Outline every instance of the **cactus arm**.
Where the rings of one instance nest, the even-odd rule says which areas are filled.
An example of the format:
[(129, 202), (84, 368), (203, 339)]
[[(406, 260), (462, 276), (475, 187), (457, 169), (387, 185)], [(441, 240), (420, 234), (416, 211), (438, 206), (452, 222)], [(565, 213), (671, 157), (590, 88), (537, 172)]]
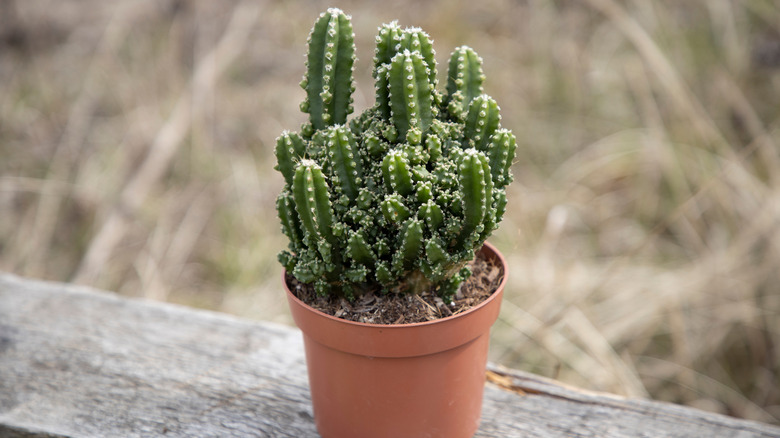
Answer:
[(330, 128), (327, 133), (326, 147), (331, 167), (337, 177), (338, 183), (343, 193), (347, 195), (351, 202), (357, 198), (362, 181), (362, 173), (363, 173), (361, 161), (358, 155), (358, 147), (349, 129), (342, 125), (338, 125)]
[(436, 161), (441, 157), (442, 153), (442, 143), (440, 138), (436, 135), (429, 135), (425, 141), (427, 151), (429, 155), (431, 161)]
[(462, 248), (467, 242), (475, 240), (484, 228), (484, 222), (492, 201), (492, 193), (493, 185), (486, 157), (480, 152), (474, 149), (469, 149), (464, 152), (463, 159), (459, 167), (459, 183), (462, 196), (462, 207), (464, 215), (463, 225), (458, 240), (458, 246)]
[(405, 206), (401, 197), (397, 194), (386, 195), (385, 199), (381, 204), (381, 209), (385, 218), (389, 223), (398, 224), (410, 217), (412, 212)]
[(483, 94), (474, 99), (469, 106), (468, 113), (466, 117), (464, 132), (466, 141), (473, 140), (473, 147), (480, 151), (485, 151), (489, 144), (490, 138), (499, 127), (500, 123), (500, 117), (498, 105), (490, 96)]
[[(406, 140), (407, 136), (419, 142), (422, 136), (427, 133), (433, 119), (432, 106), (432, 92), (428, 76), (427, 68), (419, 52), (410, 52), (406, 50), (396, 55), (391, 61), (388, 72), (388, 83), (392, 121), (398, 132), (399, 140)], [(408, 135), (411, 131), (413, 135)]]
[(313, 129), (317, 130), (336, 124), (344, 124), (348, 114), (352, 112), (353, 73), (355, 54), (354, 37), (349, 17), (338, 9), (333, 8), (322, 14), (315, 24), (309, 38), (309, 50), (307, 60), (307, 71), (301, 85), (307, 91), (307, 98), (301, 105), (302, 110), (309, 113), (309, 119)]
[(492, 135), (488, 151), (488, 157), (493, 180), (496, 186), (502, 188), (511, 183), (512, 177), (510, 169), (516, 150), (516, 139), (514, 135), (511, 131), (504, 129), (499, 129)]
[(305, 144), (299, 135), (293, 132), (284, 131), (277, 140), (276, 144), (275, 153), (277, 160), (277, 165), (274, 167), (283, 175), (288, 186), (291, 186), (296, 164), (305, 154)]
[(480, 237), (480, 241), (483, 241), (489, 237), (491, 233), (497, 229), (499, 224), (501, 221), (506, 210), (506, 206), (507, 200), (505, 191), (501, 189), (494, 191), (493, 201), (493, 205), (485, 222), (485, 226)]
[(415, 195), (418, 202), (423, 203), (427, 202), (432, 199), (432, 195), (433, 187), (432, 183), (429, 181), (421, 181), (416, 184)]
[[(368, 270), (365, 265), (360, 265), (349, 269), (346, 271), (344, 275), (347, 280), (351, 283), (355, 284), (359, 284), (365, 282), (368, 276)], [(346, 296), (350, 299), (354, 298), (354, 292), (355, 288), (348, 283), (341, 286)]]
[(442, 210), (436, 203), (431, 200), (429, 200), (421, 206), (419, 212), (418, 217), (424, 221), (430, 231), (435, 231), (440, 227), (444, 219)]
[(309, 241), (308, 246), (316, 246), (321, 239), (329, 243), (334, 241), (332, 230), (334, 219), (334, 213), (328, 195), (329, 188), (326, 182), (321, 168), (314, 162), (304, 158), (296, 170), (293, 181), (292, 193), (297, 212)]
[(356, 60), (354, 40), (355, 36), (349, 16), (341, 13), (338, 18), (338, 27), (341, 29), (339, 33), (340, 37), (338, 55), (338, 61), (336, 65), (334, 98), (333, 105), (333, 123), (338, 124), (346, 124), (348, 115), (354, 112), (353, 100), (352, 93), (356, 90), (354, 79), (354, 64)]
[(293, 201), (290, 195), (284, 192), (282, 192), (278, 197), (276, 207), (277, 207), (278, 215), (281, 221), (283, 233), (289, 238), (291, 249), (295, 251), (302, 247), (303, 243), (303, 233), (301, 229), (301, 225), (296, 212)]
[(413, 182), (408, 160), (403, 152), (396, 150), (392, 150), (385, 157), (382, 164), (382, 171), (385, 185), (389, 191), (398, 193), (405, 196), (412, 192), (413, 188)]
[(475, 51), (469, 47), (465, 46), (457, 47), (450, 57), (446, 90), (447, 94), (445, 100), (449, 114), (457, 119), (461, 119), (465, 114), (472, 100), (483, 92), (482, 85), (485, 78), (482, 68), (482, 61)]
[(363, 231), (351, 233), (348, 242), (348, 253), (351, 259), (363, 265), (368, 265), (374, 262), (376, 257), (367, 242)]
[(393, 57), (397, 54), (399, 45), (403, 40), (403, 31), (398, 25), (397, 20), (387, 24), (383, 24), (379, 29), (376, 39), (376, 46), (374, 60), (373, 78), (377, 79), (381, 76), (379, 71), (382, 66), (390, 63)]
[(426, 258), (428, 262), (432, 265), (444, 265), (450, 261), (450, 257), (447, 252), (437, 241), (433, 240), (429, 240), (426, 244), (425, 250), (426, 254)]
[(372, 74), (375, 80), (376, 106), (384, 119), (390, 119), (391, 115), (389, 96), (388, 78), (387, 77), (389, 64), (397, 52), (402, 40), (402, 31), (398, 25), (396, 20), (380, 27), (379, 32), (376, 38), (376, 46), (374, 60), (374, 66)]
[(366, 150), (370, 158), (377, 158), (381, 156), (386, 152), (386, 148), (382, 141), (378, 136), (373, 133), (368, 133), (363, 137), (364, 141), (364, 150)]
[(418, 259), (422, 246), (423, 235), (422, 226), (422, 222), (413, 218), (408, 220), (404, 223), (399, 250), (395, 255), (393, 261), (393, 269), (399, 273), (411, 267), (414, 261)]
[(435, 53), (430, 36), (420, 28), (408, 28), (403, 31), (403, 39), (402, 46), (411, 52), (418, 51), (421, 55), (425, 64), (428, 69), (428, 77), (431, 88), (435, 88), (437, 84), (437, 76)]
[(324, 274), (322, 264), (317, 261), (316, 257), (311, 255), (312, 251), (304, 251), (303, 253), (297, 255), (299, 260), (292, 272), (296, 279), (305, 283), (311, 283)]
[(387, 64), (379, 67), (377, 71), (377, 78), (375, 81), (375, 98), (376, 102), (375, 105), (383, 119), (388, 120), (391, 118), (392, 113), (390, 105), (388, 70), (389, 64)]
[(387, 285), (392, 283), (396, 278), (391, 271), (386, 262), (381, 261), (377, 263), (375, 271), (375, 277), (379, 284), (383, 285)]
[(419, 53), (424, 63), (426, 75), (431, 91), (437, 86), (435, 53), (431, 40), (427, 33), (418, 28), (412, 28), (401, 30), (396, 21), (381, 26), (376, 39), (377, 46), (375, 51), (373, 75), (376, 81), (376, 105), (382, 115), (386, 119), (391, 119), (391, 110), (389, 97), (392, 92), (389, 88), (387, 75), (393, 58), (398, 54), (406, 50)]
[(428, 279), (435, 283), (439, 282), (445, 278), (453, 265), (452, 258), (437, 239), (431, 239), (426, 242), (425, 249), (425, 258), (421, 266), (421, 270)]
[(495, 190), (494, 203), (496, 210), (496, 223), (499, 223), (502, 219), (506, 211), (507, 201), (506, 192), (503, 189), (499, 190)]

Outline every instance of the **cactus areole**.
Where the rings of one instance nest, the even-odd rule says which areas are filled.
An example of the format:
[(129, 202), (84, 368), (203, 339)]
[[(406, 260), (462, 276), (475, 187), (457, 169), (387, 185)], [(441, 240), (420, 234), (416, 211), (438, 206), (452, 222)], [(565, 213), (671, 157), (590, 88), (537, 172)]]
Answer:
[(466, 265), (500, 222), (506, 206), (505, 188), (512, 180), (510, 168), (516, 149), (515, 135), (501, 127), (497, 101), (482, 92), (484, 78), (480, 57), (469, 47), (456, 48), (449, 59), (446, 88), (439, 90), (434, 52), (430, 37), (419, 28), (401, 29), (395, 22), (381, 26), (376, 40), (373, 74), (375, 81), (376, 105), (348, 120), (353, 108), (355, 49), (351, 18), (338, 9), (330, 9), (318, 18), (309, 36), (306, 72), (301, 84), (307, 95), (300, 108), (310, 116), (299, 132), (283, 132), (276, 142), (277, 169), (284, 177), (285, 185), (276, 203), (284, 234), (289, 238), (289, 247), (278, 255), (281, 263), (299, 282), (313, 285), (318, 294), (338, 294), (351, 299), (366, 292), (419, 293), (431, 290), (448, 302), (469, 273)]

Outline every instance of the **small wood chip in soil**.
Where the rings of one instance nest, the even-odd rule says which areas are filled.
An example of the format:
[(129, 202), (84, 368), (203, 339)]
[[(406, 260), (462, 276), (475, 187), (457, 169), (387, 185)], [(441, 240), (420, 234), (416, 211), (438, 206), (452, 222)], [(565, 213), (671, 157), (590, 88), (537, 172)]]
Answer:
[(469, 265), (473, 273), (460, 287), (452, 303), (447, 304), (431, 290), (418, 295), (410, 294), (385, 294), (368, 292), (358, 297), (353, 302), (338, 296), (318, 296), (311, 285), (301, 283), (288, 274), (287, 278), (288, 284), (294, 294), (306, 304), (327, 314), (351, 321), (376, 324), (408, 324), (435, 320), (464, 312), (480, 304), (493, 294), (503, 278), (501, 267), (496, 262), (483, 258), (480, 252)]

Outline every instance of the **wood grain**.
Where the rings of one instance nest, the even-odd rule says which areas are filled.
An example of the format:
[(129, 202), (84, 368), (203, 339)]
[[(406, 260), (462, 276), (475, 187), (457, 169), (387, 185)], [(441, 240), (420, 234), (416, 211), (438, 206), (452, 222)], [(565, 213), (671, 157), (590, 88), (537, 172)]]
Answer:
[[(29, 280), (0, 274), (0, 437), (317, 437), (311, 411), (301, 337), (298, 329), (165, 304), (127, 299), (87, 288)], [(481, 426), (476, 437), (661, 437), (780, 437), (780, 428), (703, 412), (669, 404), (584, 391), (526, 373), (490, 366)]]

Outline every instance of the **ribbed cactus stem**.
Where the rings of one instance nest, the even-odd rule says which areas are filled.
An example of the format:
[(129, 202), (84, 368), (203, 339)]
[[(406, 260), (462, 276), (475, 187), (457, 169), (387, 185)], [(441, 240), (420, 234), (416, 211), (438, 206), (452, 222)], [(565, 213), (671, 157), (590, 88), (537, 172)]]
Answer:
[(358, 155), (358, 147), (349, 129), (342, 125), (338, 125), (328, 129), (326, 136), (326, 144), (328, 159), (334, 172), (337, 177), (338, 185), (343, 193), (347, 195), (350, 200), (354, 200), (358, 196), (360, 188), (362, 184), (362, 161)]
[(305, 154), (306, 150), (305, 144), (299, 135), (295, 133), (284, 131), (277, 140), (276, 144), (275, 153), (277, 160), (276, 170), (280, 171), (284, 177), (287, 184), (291, 187), (296, 165)]
[(385, 184), (389, 191), (396, 192), (404, 196), (412, 192), (413, 188), (412, 176), (408, 160), (403, 152), (396, 150), (392, 150), (385, 157), (382, 164), (382, 171)]
[(459, 183), (462, 196), (462, 207), (464, 215), (463, 225), (458, 240), (458, 246), (464, 246), (468, 242), (477, 239), (484, 228), (484, 221), (488, 214), (488, 209), (492, 207), (492, 201), (493, 185), (489, 165), (483, 153), (472, 148), (465, 151), (463, 159), (459, 167)]
[(501, 189), (494, 191), (493, 202), (493, 208), (489, 210), (489, 213), (485, 221), (485, 227), (480, 235), (480, 239), (486, 239), (494, 230), (498, 228), (498, 224), (505, 213), (507, 201), (505, 191)]
[[(429, 240), (426, 244), (425, 251), (428, 262), (435, 266), (441, 267), (450, 261), (450, 258), (448, 254), (441, 245), (435, 240)], [(440, 272), (440, 269), (436, 270)]]
[(516, 140), (515, 136), (511, 131), (504, 129), (499, 129), (492, 135), (487, 153), (493, 179), (496, 186), (502, 188), (511, 183), (512, 179), (510, 168), (515, 155), (516, 147)]
[(436, 135), (429, 135), (426, 140), (426, 148), (429, 155), (431, 161), (436, 161), (441, 157), (442, 153), (442, 143), (440, 138)]
[(424, 203), (432, 199), (433, 195), (433, 186), (431, 181), (418, 181), (415, 186), (415, 197), (417, 202)]
[(298, 216), (295, 210), (295, 205), (292, 198), (289, 194), (282, 192), (277, 198), (277, 210), (282, 226), (282, 231), (290, 239), (290, 249), (295, 251), (303, 247), (303, 234)]
[(436, 239), (431, 239), (426, 242), (424, 250), (426, 263), (422, 270), (428, 279), (434, 282), (438, 282), (442, 280), (453, 267), (453, 263), (452, 258), (442, 244)]
[(351, 95), (354, 89), (353, 75), (355, 56), (354, 36), (350, 19), (339, 9), (333, 8), (322, 14), (315, 24), (309, 38), (309, 50), (307, 60), (307, 71), (301, 85), (307, 91), (307, 99), (301, 104), (301, 109), (309, 114), (310, 123), (315, 130), (333, 125), (346, 123), (347, 115), (353, 111)]
[(486, 151), (490, 142), (490, 138), (500, 125), (500, 115), (498, 106), (495, 100), (487, 95), (483, 94), (478, 96), (470, 103), (465, 122), (465, 129), (464, 133), (467, 141), (471, 141), (473, 147), (480, 151)]
[(403, 39), (403, 31), (398, 25), (397, 21), (381, 25), (378, 34), (376, 37), (376, 46), (375, 50), (373, 76), (376, 79), (380, 77), (379, 70), (382, 66), (390, 63), (392, 59), (398, 52)]
[(297, 212), (304, 230), (309, 246), (318, 246), (320, 241), (333, 242), (334, 238), (332, 228), (335, 221), (332, 206), (328, 196), (329, 189), (321, 168), (318, 164), (308, 159), (303, 159), (297, 168), (293, 179), (292, 192)]
[(432, 91), (425, 62), (419, 52), (412, 52), (405, 50), (392, 59), (388, 73), (388, 82), (392, 122), (396, 128), (400, 139), (405, 140), (409, 131), (415, 131), (415, 135), (425, 135), (431, 125), (433, 116), (432, 109)]
[(442, 210), (433, 200), (429, 200), (421, 206), (419, 212), (419, 218), (424, 221), (430, 231), (436, 231), (441, 225), (444, 219)]
[(363, 232), (361, 231), (351, 233), (348, 242), (348, 255), (354, 261), (364, 265), (368, 265), (375, 261), (376, 256), (375, 255), (367, 241)]
[(482, 69), (482, 60), (473, 49), (467, 46), (457, 47), (450, 57), (446, 90), (447, 92), (445, 103), (449, 112), (453, 117), (460, 118), (464, 117), (467, 110), (472, 100), (483, 92), (482, 85), (485, 79), (485, 76)]
[(375, 81), (375, 98), (376, 102), (375, 105), (383, 119), (388, 120), (391, 118), (392, 111), (391, 110), (390, 102), (389, 77), (388, 79), (389, 64), (378, 66), (377, 73), (377, 77)]
[[(381, 115), (386, 119), (391, 118), (391, 110), (389, 98), (391, 91), (388, 85), (388, 74), (392, 60), (396, 55), (405, 51), (418, 52), (423, 59), (430, 87), (432, 91), (437, 86), (435, 52), (429, 35), (419, 28), (413, 28), (401, 29), (395, 21), (380, 27), (376, 40), (376, 47), (374, 59), (373, 77), (376, 81), (376, 106), (379, 110)], [(432, 107), (433, 112), (437, 110)]]
[(412, 52), (416, 51), (420, 53), (428, 70), (428, 76), (431, 87), (435, 88), (437, 84), (437, 76), (435, 53), (430, 36), (420, 28), (408, 28), (403, 31), (402, 38), (402, 47)]
[(394, 259), (393, 268), (397, 271), (401, 271), (410, 268), (414, 261), (418, 259), (422, 246), (423, 235), (422, 224), (419, 220), (412, 218), (404, 222), (399, 251)]
[(403, 32), (396, 21), (387, 24), (383, 24), (379, 29), (378, 35), (376, 37), (376, 46), (374, 60), (374, 67), (372, 73), (375, 80), (376, 105), (384, 119), (390, 119), (390, 109), (388, 81), (387, 74), (389, 65), (392, 59), (401, 47), (402, 37)]
[(406, 206), (401, 196), (400, 197), (397, 193), (386, 196), (385, 200), (381, 203), (381, 210), (386, 220), (393, 224), (399, 224), (401, 223), (411, 216), (411, 211)]

